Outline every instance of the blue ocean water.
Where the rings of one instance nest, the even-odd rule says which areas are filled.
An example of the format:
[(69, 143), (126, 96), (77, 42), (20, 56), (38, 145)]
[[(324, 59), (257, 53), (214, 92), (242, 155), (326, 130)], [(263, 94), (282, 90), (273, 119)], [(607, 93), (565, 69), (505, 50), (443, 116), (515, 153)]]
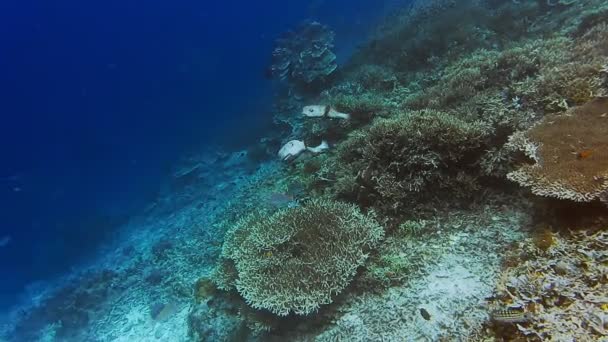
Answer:
[(263, 136), (271, 121), (272, 83), (263, 78), (276, 37), (305, 19), (312, 18), (330, 26), (337, 34), (336, 49), (339, 59), (347, 58), (369, 29), (396, 1), (345, 0), (289, 1), (121, 1), (23, 1), (4, 1), (0, 5), (0, 205), (0, 273), (0, 307), (5, 308), (16, 303), (27, 285), (69, 273), (71, 269), (95, 256), (98, 246), (114, 234), (131, 215), (138, 212), (155, 198), (171, 167), (183, 153), (197, 146), (220, 145), (235, 149), (242, 148)]

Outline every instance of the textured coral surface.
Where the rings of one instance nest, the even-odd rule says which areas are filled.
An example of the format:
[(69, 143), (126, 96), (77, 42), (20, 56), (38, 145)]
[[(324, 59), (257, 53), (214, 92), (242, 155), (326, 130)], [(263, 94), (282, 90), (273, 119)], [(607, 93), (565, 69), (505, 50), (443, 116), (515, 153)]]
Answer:
[[(340, 294), (352, 280), (357, 270), (366, 260), (368, 251), (377, 245), (383, 236), (383, 229), (371, 218), (360, 213), (357, 208), (351, 205), (327, 200), (313, 200), (301, 206), (282, 210), (270, 215), (266, 213), (253, 213), (236, 224), (227, 234), (222, 253), (222, 257), (233, 264), (235, 275), (234, 285), (238, 291), (251, 306), (257, 309), (265, 309), (279, 315), (286, 315), (292, 312), (301, 315), (309, 314), (317, 310), (320, 305), (331, 303), (334, 296)], [(217, 272), (225, 272), (226, 268), (220, 268)], [(217, 275), (224, 278), (224, 274)]]
[(574, 108), (563, 115), (546, 117), (542, 122), (531, 129), (526, 135), (528, 146), (533, 146), (524, 149), (534, 150), (533, 157), (538, 163), (525, 166), (510, 175), (510, 178), (526, 186), (530, 186), (533, 192), (540, 195), (582, 201), (590, 201), (602, 196), (608, 189), (608, 98), (597, 98), (581, 106)]

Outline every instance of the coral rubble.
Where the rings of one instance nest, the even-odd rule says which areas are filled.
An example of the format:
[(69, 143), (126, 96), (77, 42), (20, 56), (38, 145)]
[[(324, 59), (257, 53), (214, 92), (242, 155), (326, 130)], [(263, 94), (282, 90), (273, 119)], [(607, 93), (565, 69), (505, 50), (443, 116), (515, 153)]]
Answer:
[(608, 336), (608, 268), (606, 264), (608, 257), (608, 232), (602, 226), (600, 229), (567, 231), (562, 233), (553, 233), (551, 246), (545, 250), (536, 246), (531, 238), (519, 243), (518, 248), (510, 252), (508, 258), (517, 260), (511, 267), (507, 267), (500, 277), (496, 289), (496, 295), (491, 306), (497, 309), (513, 307), (529, 312), (529, 320), (506, 326), (495, 324), (493, 328), (499, 336), (507, 334), (507, 338), (515, 340), (518, 336), (545, 341), (596, 341), (605, 340)]

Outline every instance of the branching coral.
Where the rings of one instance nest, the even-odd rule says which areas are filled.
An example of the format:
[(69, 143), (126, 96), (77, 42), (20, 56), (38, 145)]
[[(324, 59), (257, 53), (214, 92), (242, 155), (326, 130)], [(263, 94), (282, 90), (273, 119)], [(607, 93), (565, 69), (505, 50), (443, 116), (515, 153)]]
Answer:
[(482, 153), (481, 147), (485, 139), (491, 132), (491, 128), (480, 121), (465, 121), (452, 114), (431, 110), (403, 112), (388, 118), (377, 119), (368, 129), (353, 134), (338, 147), (336, 158), (346, 167), (337, 172), (336, 190), (343, 196), (351, 198), (363, 205), (370, 205), (392, 212), (405, 210), (412, 207), (416, 199), (433, 197), (442, 190), (449, 189), (453, 196), (469, 194), (475, 181), (467, 175), (466, 169), (474, 167), (469, 163)]
[[(556, 77), (566, 77), (565, 73), (555, 73), (556, 68), (573, 57), (567, 54), (572, 48), (572, 44), (568, 39), (562, 38), (533, 40), (515, 44), (501, 51), (480, 49), (464, 56), (442, 69), (440, 78), (429, 87), (409, 97), (405, 104), (413, 109), (430, 108), (440, 109), (468, 102), (481, 94), (498, 94), (525, 99), (527, 105), (538, 107), (554, 98), (564, 88), (562, 83), (550, 81)], [(579, 79), (574, 71), (567, 74), (573, 79)], [(541, 105), (536, 106), (536, 102), (541, 102)]]
[(383, 228), (370, 217), (359, 212), (355, 206), (329, 200), (315, 199), (299, 207), (280, 210), (271, 215), (261, 212), (256, 212), (242, 219), (228, 232), (222, 251), (222, 259), (216, 273), (219, 287), (223, 289), (235, 288), (252, 308), (264, 309), (281, 316), (292, 313), (304, 315), (314, 312), (322, 305), (331, 303), (334, 296), (342, 292), (352, 280), (358, 268), (367, 258), (369, 250), (375, 247), (383, 237)]
[(607, 195), (608, 189), (608, 122), (608, 98), (597, 98), (584, 105), (573, 109), (560, 116), (546, 118), (526, 133), (518, 133), (511, 138), (511, 144), (518, 149), (523, 151), (537, 163), (530, 165), (524, 165), (520, 169), (508, 174), (508, 178), (523, 186), (530, 187), (533, 193), (542, 196), (573, 200), (579, 202), (588, 202)]

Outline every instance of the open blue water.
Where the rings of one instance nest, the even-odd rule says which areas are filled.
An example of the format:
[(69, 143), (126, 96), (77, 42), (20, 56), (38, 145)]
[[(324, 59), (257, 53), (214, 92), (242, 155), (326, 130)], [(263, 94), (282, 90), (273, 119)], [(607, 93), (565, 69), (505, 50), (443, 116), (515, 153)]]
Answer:
[(155, 198), (172, 165), (184, 152), (196, 146), (220, 144), (236, 150), (263, 136), (270, 121), (272, 86), (263, 76), (276, 36), (310, 17), (330, 26), (337, 34), (337, 53), (343, 60), (365, 36), (370, 27), (397, 2), (364, 0), (224, 1), (137, 1), (131, 0), (75, 1), (8, 0), (0, 3), (0, 239), (4, 241), (0, 249), (0, 307), (5, 308), (16, 302), (27, 284), (63, 275), (95, 254), (96, 248), (130, 217)]

